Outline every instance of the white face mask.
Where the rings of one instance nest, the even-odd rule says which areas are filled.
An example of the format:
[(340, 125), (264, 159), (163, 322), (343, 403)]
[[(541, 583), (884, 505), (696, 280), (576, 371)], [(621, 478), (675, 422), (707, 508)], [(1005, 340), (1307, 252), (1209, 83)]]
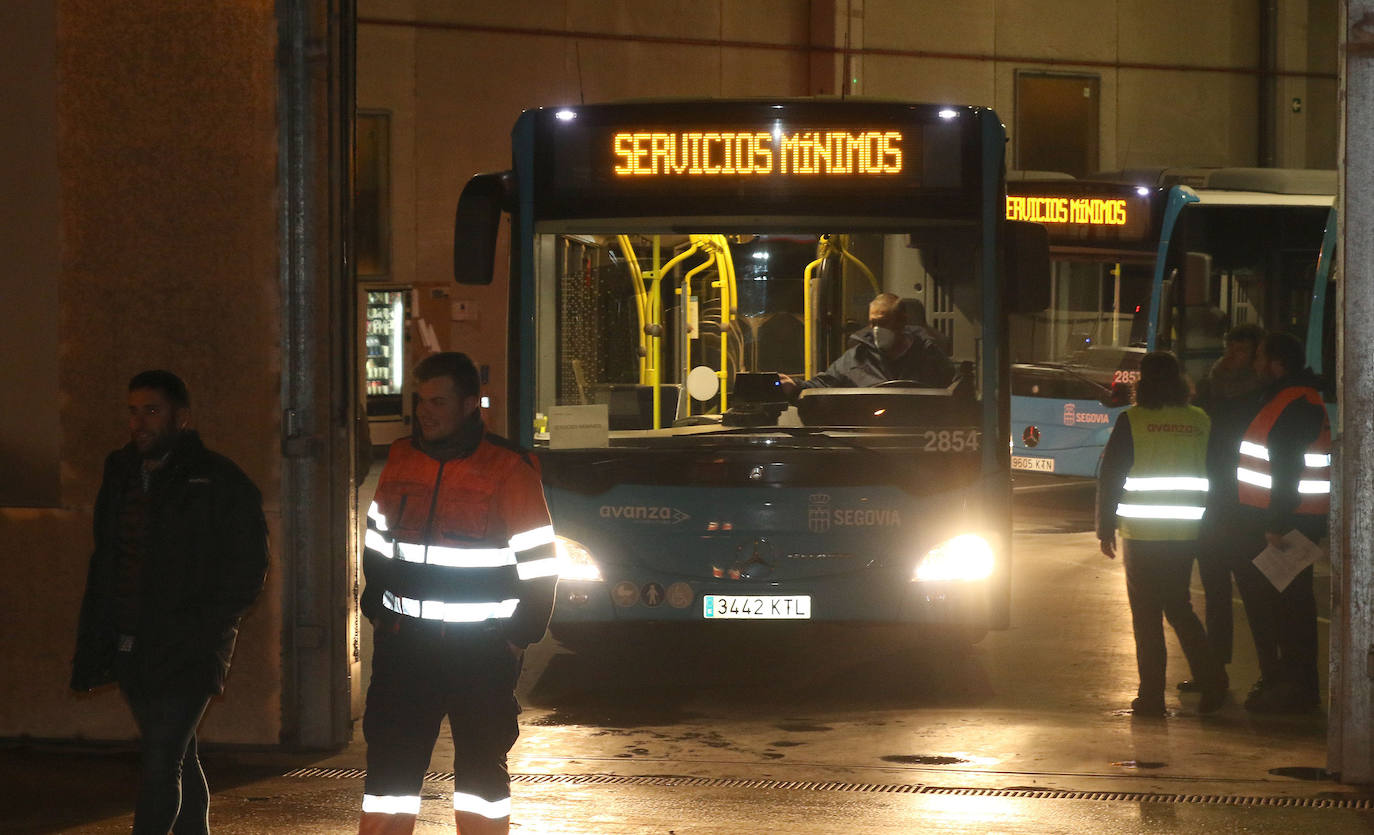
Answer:
[(891, 350), (897, 343), (899, 335), (895, 330), (880, 326), (873, 326), (874, 341), (878, 349), (885, 352)]

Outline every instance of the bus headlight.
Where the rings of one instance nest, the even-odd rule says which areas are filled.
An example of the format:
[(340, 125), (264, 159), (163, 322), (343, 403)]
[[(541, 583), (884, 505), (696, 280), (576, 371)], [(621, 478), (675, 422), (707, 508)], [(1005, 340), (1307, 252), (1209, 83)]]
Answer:
[(559, 576), (561, 580), (580, 581), (602, 581), (603, 577), (589, 549), (577, 541), (561, 536), (555, 536), (555, 545), (559, 566)]
[(952, 581), (973, 581), (985, 579), (993, 573), (995, 561), (992, 548), (982, 537), (971, 534), (964, 534), (945, 541), (932, 548), (917, 565), (912, 580), (927, 582)]

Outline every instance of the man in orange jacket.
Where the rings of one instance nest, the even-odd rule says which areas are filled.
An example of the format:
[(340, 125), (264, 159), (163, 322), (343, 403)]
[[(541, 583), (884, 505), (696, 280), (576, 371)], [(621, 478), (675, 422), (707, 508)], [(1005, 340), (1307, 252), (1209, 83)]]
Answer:
[(1331, 437), (1319, 379), (1305, 366), (1302, 342), (1287, 333), (1271, 333), (1258, 345), (1254, 369), (1268, 385), (1264, 401), (1240, 440), (1237, 472), (1239, 515), (1231, 536), (1237, 582), (1256, 647), (1261, 677), (1244, 703), (1248, 710), (1264, 713), (1301, 713), (1319, 706), (1318, 637), (1312, 566), (1305, 567), (1281, 592), (1250, 562), (1267, 546), (1284, 547), (1283, 537), (1295, 529), (1315, 543), (1326, 535), (1330, 493)]
[(542, 638), (551, 615), (558, 572), (553, 533), (535, 460), (503, 439), (486, 432), (480, 416), (479, 374), (467, 355), (449, 352), (429, 356), (416, 367), (418, 435), (393, 443), (368, 515), (364, 557), (365, 587), (361, 611), (374, 625), (374, 660), (363, 723), (367, 746), (367, 776), (359, 833), (410, 833), (419, 810), (421, 787), (443, 717), (448, 716), (454, 743), (454, 817), (461, 835), (509, 832), (510, 796), (506, 757), (518, 734), (515, 688), (524, 647)]

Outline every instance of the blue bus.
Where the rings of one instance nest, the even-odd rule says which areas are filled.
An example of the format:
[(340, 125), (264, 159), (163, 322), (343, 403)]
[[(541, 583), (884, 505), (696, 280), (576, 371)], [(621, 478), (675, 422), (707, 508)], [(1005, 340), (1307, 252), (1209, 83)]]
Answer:
[(1044, 223), (1051, 242), (1052, 273), (1049, 306), (1035, 313), (1011, 316), (1013, 469), (1091, 478), (1096, 475), (1102, 449), (1117, 415), (1129, 402), (1129, 386), (1137, 378), (1139, 358), (1150, 349), (1172, 350), (1192, 379), (1201, 380), (1222, 351), (1222, 336), (1232, 326), (1248, 322), (1290, 332), (1306, 341), (1309, 364), (1319, 373), (1332, 368), (1334, 353), (1334, 296), (1332, 267), (1335, 242), (1335, 171), (1224, 168), (1132, 170), (1099, 175), (1092, 181), (1042, 176), (1013, 177), (1008, 184), (1007, 217)]
[[(503, 216), (510, 222), (509, 434), (538, 456), (563, 565), (552, 631), (569, 644), (610, 624), (732, 621), (811, 621), (927, 625), (979, 634), (1008, 624), (1011, 549), (1006, 321), (1008, 311), (1043, 309), (1049, 246), (1042, 226), (1004, 219), (1003, 129), (996, 114), (985, 108), (847, 101), (643, 101), (527, 110), (514, 124), (512, 169), (471, 178), (460, 197), (455, 225), (455, 279), (461, 283), (490, 283)], [(944, 389), (898, 380), (876, 388), (805, 389), (795, 402), (783, 395), (782, 375), (809, 377), (847, 350), (850, 336), (868, 325), (867, 305), (877, 292), (897, 293), (947, 349), (960, 374)]]

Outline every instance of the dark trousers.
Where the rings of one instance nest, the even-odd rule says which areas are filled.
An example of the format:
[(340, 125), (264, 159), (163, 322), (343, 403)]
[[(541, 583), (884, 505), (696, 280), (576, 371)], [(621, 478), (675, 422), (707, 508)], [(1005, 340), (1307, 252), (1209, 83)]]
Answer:
[(1254, 640), (1260, 673), (1265, 685), (1289, 688), (1297, 693), (1315, 698), (1319, 691), (1317, 655), (1318, 636), (1312, 567), (1305, 568), (1281, 593), (1251, 562), (1268, 544), (1262, 532), (1252, 527), (1233, 529), (1229, 538), (1218, 546), (1219, 552), (1231, 565)]
[(376, 629), (372, 675), (366, 699), (363, 730), (367, 746), (367, 773), (364, 790), (367, 795), (395, 797), (418, 796), (444, 716), (448, 717), (455, 750), (454, 775), (455, 793), (487, 803), (508, 803), (510, 797), (507, 755), (517, 738), (519, 706), (513, 694), (522, 663), (500, 635), (462, 624), (446, 628), (404, 617), (398, 632)]
[(1206, 688), (1219, 687), (1224, 674), (1221, 665), (1214, 657), (1201, 622), (1192, 608), (1189, 589), (1197, 541), (1163, 542), (1125, 539), (1123, 543), (1123, 557), (1137, 653), (1137, 662), (1140, 682), (1138, 696), (1147, 701), (1163, 701), (1167, 652), (1162, 620), (1167, 619), (1174, 630), (1191, 669), (1192, 677)]
[(1204, 531), (1197, 558), (1199, 575), (1204, 593), (1204, 618), (1206, 634), (1214, 656), (1223, 665), (1231, 664), (1234, 642), (1232, 564), (1225, 556), (1225, 540), (1233, 535), (1229, 529), (1219, 525)]
[(128, 660), (120, 664), (119, 685), (136, 721), (141, 739), (141, 773), (133, 829), (134, 835), (205, 835), (208, 831), (209, 789), (197, 755), (196, 730), (208, 705), (210, 694), (175, 688), (174, 683), (146, 681)]

